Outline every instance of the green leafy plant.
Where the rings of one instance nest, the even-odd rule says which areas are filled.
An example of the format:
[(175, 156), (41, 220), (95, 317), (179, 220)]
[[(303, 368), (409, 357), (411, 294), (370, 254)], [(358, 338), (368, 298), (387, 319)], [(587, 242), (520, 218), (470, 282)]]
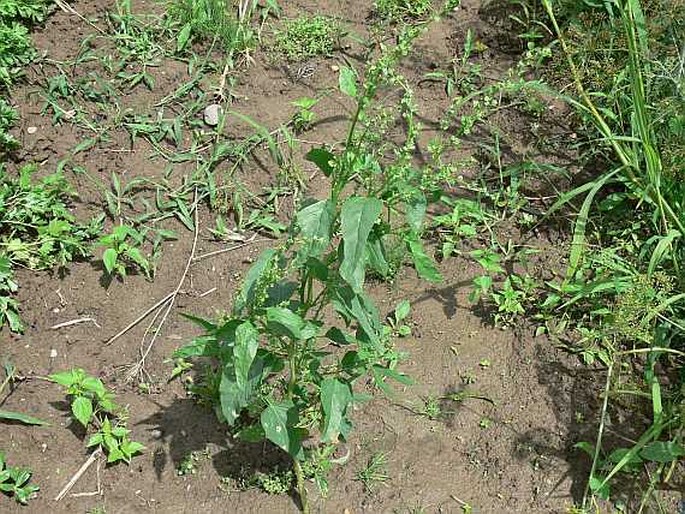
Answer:
[(321, 100), (304, 97), (292, 102), (292, 104), (299, 109), (292, 118), (292, 125), (295, 132), (300, 133), (310, 129), (315, 119), (315, 114), (311, 109)]
[(433, 4), (432, 0), (376, 0), (374, 3), (374, 9), (376, 13), (382, 20), (387, 21), (398, 22), (414, 20), (428, 16), (433, 11)]
[(19, 265), (41, 270), (64, 265), (73, 260), (90, 256), (89, 243), (99, 231), (101, 220), (96, 218), (88, 225), (80, 224), (69, 210), (69, 202), (74, 193), (64, 176), (58, 172), (48, 175), (37, 181), (33, 178), (36, 166), (25, 166), (20, 169), (18, 178), (13, 178), (7, 173), (4, 166), (0, 165), (0, 321), (9, 323), (11, 330), (21, 332), (23, 328), (18, 312), (18, 303), (10, 296), (18, 290), (12, 272), (14, 266)]
[(17, 502), (26, 505), (35, 494), (39, 491), (39, 487), (29, 483), (32, 473), (29, 469), (10, 466), (7, 465), (4, 453), (0, 452), (0, 491), (6, 494), (14, 497)]
[(143, 445), (130, 439), (123, 412), (114, 402), (114, 394), (105, 387), (101, 380), (88, 374), (83, 369), (72, 369), (72, 370), (50, 375), (50, 379), (65, 388), (66, 394), (71, 398), (71, 410), (73, 418), (86, 429), (92, 426), (95, 430), (87, 442), (87, 447), (97, 447), (102, 449), (107, 456), (107, 463), (113, 463), (123, 461), (129, 464), (133, 456), (145, 449)]
[(315, 16), (303, 16), (293, 19), (285, 20), (279, 28), (275, 30), (274, 50), (290, 61), (302, 61), (318, 56), (330, 56), (338, 45), (343, 33), (342, 29), (336, 20), (326, 16), (319, 15)]
[(110, 275), (115, 275), (124, 278), (127, 274), (127, 270), (132, 268), (141, 270), (149, 279), (152, 275), (152, 265), (148, 258), (147, 259), (140, 249), (145, 241), (145, 233), (139, 231), (132, 227), (125, 225), (119, 225), (114, 227), (111, 233), (103, 236), (99, 239), (99, 244), (105, 247), (102, 258), (103, 264), (106, 272)]
[[(360, 84), (351, 68), (341, 68), (339, 82), (341, 91), (358, 101), (344, 149), (336, 154), (326, 148), (315, 148), (306, 155), (332, 183), (326, 198), (304, 200), (296, 211), (285, 242), (278, 248), (265, 250), (245, 275), (230, 316), (217, 322), (190, 317), (204, 329), (206, 334), (177, 351), (174, 358), (206, 357), (220, 364), (207, 381), (205, 392), (214, 403), (219, 418), (232, 427), (236, 437), (249, 441), (268, 440), (291, 457), (297, 490), (305, 513), (309, 511), (303, 467), (306, 457), (302, 442), (316, 438), (322, 445), (334, 445), (347, 439), (353, 426), (349, 417), (352, 404), (365, 398), (354, 391), (355, 382), (369, 379), (376, 388), (389, 393), (389, 379), (408, 385), (409, 379), (396, 369), (400, 358), (386, 334), (377, 309), (364, 289), (366, 271), (386, 261), (383, 238), (398, 238), (406, 245), (419, 275), (437, 282), (441, 276), (421, 245), (420, 232), (426, 208), (424, 192), (405, 183), (387, 184), (380, 175), (371, 177), (366, 170), (373, 158), (367, 151), (367, 141), (356, 131), (380, 85), (393, 76), (390, 72), (407, 53), (421, 29), (415, 27), (401, 37), (402, 45), (388, 50), (367, 70), (365, 83)], [(382, 212), (408, 220), (397, 229), (381, 218)], [(394, 316), (397, 330), (408, 313), (408, 304), (401, 304)], [(343, 326), (330, 323), (338, 314)]]

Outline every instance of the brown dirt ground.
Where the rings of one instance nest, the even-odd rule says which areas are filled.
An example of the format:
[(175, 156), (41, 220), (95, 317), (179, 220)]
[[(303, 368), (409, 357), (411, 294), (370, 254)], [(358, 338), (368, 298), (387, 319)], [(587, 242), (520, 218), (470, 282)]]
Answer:
[[(396, 302), (407, 297), (412, 303), (413, 336), (398, 341), (399, 349), (410, 354), (403, 368), (417, 383), (390, 399), (376, 399), (357, 408), (349, 463), (333, 470), (329, 498), (322, 500), (310, 486), (315, 512), (406, 512), (422, 507), (427, 512), (461, 512), (459, 499), (474, 505), (474, 512), (562, 512), (580, 498), (587, 474), (587, 459), (571, 446), (592, 433), (575, 421), (578, 413), (592, 420), (597, 408), (594, 373), (554, 347), (544, 338), (534, 339), (531, 327), (523, 325), (507, 332), (493, 327), (471, 307), (466, 298), (475, 267), (458, 258), (440, 264), (445, 283), (432, 288), (405, 272), (393, 285), (371, 285), (382, 311), (391, 311)], [(144, 323), (108, 347), (103, 342), (175, 288), (190, 251), (193, 236), (187, 230), (179, 240), (166, 245), (153, 283), (134, 275), (105, 289), (100, 283), (101, 270), (89, 262), (70, 265), (64, 276), (19, 272), (19, 298), (28, 328), (23, 336), (0, 332), (0, 356), (13, 362), (24, 376), (41, 376), (73, 367), (82, 367), (115, 389), (120, 403), (128, 406), (133, 439), (143, 442), (147, 450), (129, 465), (91, 467), (72, 492), (102, 491), (100, 495), (69, 497), (57, 504), (52, 499), (88, 456), (80, 431), (69, 424), (62, 393), (54, 385), (40, 380), (24, 380), (9, 397), (2, 408), (20, 410), (52, 422), (45, 429), (3, 424), (0, 443), (10, 462), (30, 467), (41, 492), (28, 508), (19, 508), (9, 499), (0, 497), (1, 512), (85, 512), (100, 505), (109, 513), (148, 512), (296, 512), (296, 504), (291, 497), (271, 496), (255, 490), (239, 491), (219, 479), (246, 470), (265, 470), (283, 459), (267, 446), (249, 446), (231, 440), (212, 412), (189, 399), (179, 381), (166, 383), (172, 366), (166, 360), (173, 350), (199, 333), (196, 328), (180, 316), (181, 311), (209, 317), (227, 309), (242, 274), (268, 242), (259, 243), (195, 263), (176, 306), (147, 362), (154, 389), (145, 395), (123, 382), (121, 367), (137, 360)], [(457, 12), (423, 37), (403, 70), (416, 84), (423, 117), (435, 120), (447, 104), (440, 86), (417, 82), (424, 72), (450, 62), (467, 27), (471, 27), (494, 48), (482, 56), (484, 67), (496, 74), (507, 68), (513, 58), (490, 43), (497, 40), (497, 28), (481, 15), (479, 0), (465, 0)], [(313, 77), (294, 83), (283, 68), (271, 64), (267, 55), (257, 52), (254, 64), (239, 77), (237, 109), (272, 128), (292, 116), (288, 101), (337, 85), (331, 65), (341, 62), (339, 56), (315, 60)], [(85, 135), (69, 125), (52, 126), (49, 116), (40, 115), (42, 102), (36, 93), (42, 74), (36, 69), (14, 97), (22, 115), (23, 160), (37, 160), (49, 170)], [(115, 150), (128, 147), (127, 133), (112, 134), (112, 141), (76, 157), (106, 182), (114, 171), (133, 176), (160, 176), (164, 163), (149, 159), (150, 147), (140, 141), (130, 153)], [(54, 60), (74, 57), (82, 38), (93, 30), (74, 16), (58, 10), (34, 36), (38, 49)], [(286, 15), (321, 12), (338, 16), (353, 30), (364, 33), (370, 2), (342, 1), (288, 2)], [(322, 121), (305, 137), (311, 141), (339, 141), (345, 128), (348, 103), (334, 91), (316, 109)], [(139, 87), (121, 102), (151, 113), (153, 103), (177, 86), (186, 68), (170, 61), (154, 71), (158, 82), (153, 93)], [(419, 405), (422, 398), (461, 390), (474, 380), (468, 388), (493, 401), (473, 399), (441, 406), (446, 413), (439, 421), (417, 415), (406, 407)], [(377, 450), (388, 454), (388, 480), (369, 493), (354, 475)], [(85, 215), (97, 212), (101, 204), (96, 191), (81, 177), (73, 177), (81, 198), (75, 209)], [(205, 207), (200, 212), (199, 254), (222, 248), (206, 232), (214, 220)], [(176, 467), (188, 452), (208, 449), (210, 458), (200, 459), (196, 475), (177, 477)], [(100, 18), (112, 4), (105, 0), (71, 4), (83, 16)], [(246, 172), (255, 187), (274, 181), (274, 171), (251, 164)], [(87, 323), (50, 331), (52, 325), (83, 316), (95, 317), (100, 327)], [(160, 7), (134, 2), (137, 13)], [(309, 185), (313, 194), (324, 187), (318, 178)], [(479, 426), (484, 417), (492, 421), (488, 429)], [(39, 127), (35, 135), (26, 133), (27, 126)]]

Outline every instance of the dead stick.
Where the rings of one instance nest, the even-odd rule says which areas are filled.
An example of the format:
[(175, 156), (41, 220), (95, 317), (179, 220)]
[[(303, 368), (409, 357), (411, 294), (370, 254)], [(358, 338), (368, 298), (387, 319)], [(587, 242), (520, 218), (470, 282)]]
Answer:
[(98, 458), (102, 452), (101, 447), (98, 447), (89, 457), (72, 477), (69, 481), (54, 499), (57, 502), (64, 498), (73, 487), (75, 484), (87, 470)]
[(144, 319), (151, 313), (166, 303), (169, 299), (173, 297), (175, 293), (173, 291), (156, 303), (142, 314), (138, 318), (132, 322), (118, 333), (105, 342), (106, 346), (111, 344), (117, 339), (134, 327)]
[[(194, 232), (194, 237), (190, 255), (186, 263), (185, 269), (175, 290), (171, 294), (171, 298), (160, 322), (156, 329), (144, 354), (136, 365), (136, 369), (140, 370), (143, 368), (145, 359), (150, 352), (162, 327), (166, 321), (170, 312), (173, 307), (176, 298), (184, 283), (194, 258), (197, 246), (199, 231), (198, 205), (195, 202), (194, 223), (195, 221)], [(197, 189), (195, 192), (195, 199), (197, 199)]]
[(49, 328), (54, 330), (86, 322), (91, 322), (99, 328), (101, 328), (95, 319), (95, 318), (89, 317), (75, 319), (54, 325)]

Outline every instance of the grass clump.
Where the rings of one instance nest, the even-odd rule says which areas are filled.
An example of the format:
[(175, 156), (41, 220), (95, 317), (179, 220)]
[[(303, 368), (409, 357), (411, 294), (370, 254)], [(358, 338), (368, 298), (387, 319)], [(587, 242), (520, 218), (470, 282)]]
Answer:
[(275, 32), (274, 50), (290, 61), (301, 61), (318, 56), (330, 56), (337, 46), (342, 33), (339, 23), (331, 17), (319, 15), (315, 16), (302, 16), (298, 18), (284, 21), (280, 29)]
[(246, 52), (255, 47), (259, 38), (259, 32), (251, 27), (252, 16), (258, 11), (263, 21), (271, 13), (278, 13), (279, 9), (276, 0), (267, 0), (264, 7), (258, 7), (255, 2), (241, 2), (238, 8), (234, 2), (223, 0), (170, 0), (168, 12), (169, 19), (180, 26), (177, 38), (177, 50), (182, 50), (195, 41), (208, 41), (219, 44), (229, 56)]
[(432, 9), (432, 4), (431, 0), (377, 0), (374, 4), (374, 9), (376, 13), (382, 20), (386, 21), (397, 22), (423, 18), (430, 14)]

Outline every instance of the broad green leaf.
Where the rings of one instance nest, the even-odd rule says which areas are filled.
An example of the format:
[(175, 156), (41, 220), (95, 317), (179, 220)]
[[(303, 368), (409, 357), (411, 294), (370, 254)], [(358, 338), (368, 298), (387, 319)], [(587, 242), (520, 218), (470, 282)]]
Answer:
[(422, 244), (418, 237), (411, 237), (406, 241), (416, 270), (419, 276), (431, 282), (441, 282), (443, 279), (434, 262), (425, 252)]
[(49, 376), (51, 380), (64, 387), (69, 387), (74, 384), (81, 382), (85, 376), (85, 374), (82, 369), (73, 369), (71, 370), (57, 373)]
[(416, 234), (420, 234), (423, 224), (427, 207), (427, 202), (425, 196), (420, 193), (413, 196), (406, 204), (406, 213), (405, 215), (408, 223), (411, 228)]
[(343, 204), (341, 212), (341, 227), (344, 255), (339, 269), (341, 277), (350, 285), (355, 292), (362, 292), (365, 274), (366, 256), (366, 244), (371, 230), (382, 210), (382, 202), (376, 198), (350, 197)]
[(367, 241), (367, 258), (368, 264), (372, 270), (379, 274), (380, 276), (385, 277), (389, 274), (390, 269), (386, 257), (386, 251), (381, 237), (376, 230), (372, 230)]
[(400, 302), (395, 309), (394, 313), (395, 315), (395, 320), (399, 322), (405, 319), (409, 315), (411, 308), (410, 302), (405, 299)]
[(323, 148), (316, 148), (311, 150), (306, 154), (305, 158), (316, 165), (324, 174), (327, 177), (331, 175), (334, 169), (333, 167), (336, 159), (334, 154)]
[(116, 250), (112, 248), (109, 248), (104, 251), (102, 259), (105, 268), (107, 272), (111, 274), (115, 268), (116, 263), (117, 261), (118, 255)]
[(374, 347), (379, 350), (381, 347), (380, 336), (382, 329), (377, 309), (371, 300), (367, 297), (365, 293), (356, 294), (348, 287), (336, 289), (335, 296), (332, 301), (336, 311), (344, 317), (348, 323), (353, 320), (356, 321), (363, 332)]
[(299, 420), (297, 410), (292, 402), (287, 401), (276, 404), (269, 405), (261, 414), (260, 419), (266, 438), (285, 451), (295, 459), (301, 454), (301, 435), (298, 429), (295, 428)]
[(236, 383), (239, 388), (246, 388), (250, 369), (255, 358), (259, 344), (259, 335), (253, 323), (246, 321), (237, 327), (235, 335), (235, 343), (233, 351)]
[(674, 461), (685, 455), (685, 447), (673, 441), (656, 441), (647, 445), (641, 450), (639, 454), (643, 459), (655, 462), (666, 463)]
[(235, 301), (234, 312), (237, 316), (245, 309), (252, 306), (257, 293), (258, 285), (263, 273), (269, 268), (274, 258), (277, 254), (277, 250), (269, 249), (262, 253), (257, 261), (251, 266), (246, 275), (239, 294)]
[(344, 66), (340, 68), (339, 75), (339, 87), (341, 92), (352, 98), (356, 98), (357, 94), (357, 83), (356, 74), (354, 70), (349, 67)]
[(250, 368), (247, 381), (242, 388), (237, 382), (234, 367), (229, 364), (224, 367), (220, 383), (219, 390), (221, 412), (229, 426), (233, 425), (243, 409), (250, 403), (254, 392), (261, 382), (264, 368), (264, 364), (261, 358), (257, 357)]
[(333, 443), (337, 442), (341, 432), (345, 434), (348, 423), (345, 418), (345, 413), (347, 408), (353, 397), (349, 384), (341, 382), (334, 378), (328, 378), (323, 381), (321, 385), (321, 402), (324, 413), (324, 427), (321, 439), (324, 443), (329, 442)]
[(281, 307), (269, 307), (266, 312), (267, 325), (270, 331), (277, 335), (283, 335), (295, 340), (302, 338), (302, 330), (305, 325), (304, 320), (296, 313), (288, 309)]
[(84, 427), (87, 427), (92, 417), (93, 413), (93, 407), (92, 402), (88, 397), (79, 396), (72, 401), (71, 409), (74, 416)]
[(17, 412), (4, 410), (0, 410), (0, 420), (5, 420), (18, 421), (25, 424), (31, 425), (48, 426), (49, 423), (34, 417)]
[(187, 23), (179, 32), (177, 36), (177, 52), (183, 51), (187, 45), (189, 41), (191, 35), (192, 27), (190, 23)]
[(307, 256), (319, 257), (329, 244), (331, 229), (334, 218), (334, 206), (330, 200), (325, 200), (314, 203), (300, 210), (296, 215), (297, 224), (301, 233), (307, 241)]

